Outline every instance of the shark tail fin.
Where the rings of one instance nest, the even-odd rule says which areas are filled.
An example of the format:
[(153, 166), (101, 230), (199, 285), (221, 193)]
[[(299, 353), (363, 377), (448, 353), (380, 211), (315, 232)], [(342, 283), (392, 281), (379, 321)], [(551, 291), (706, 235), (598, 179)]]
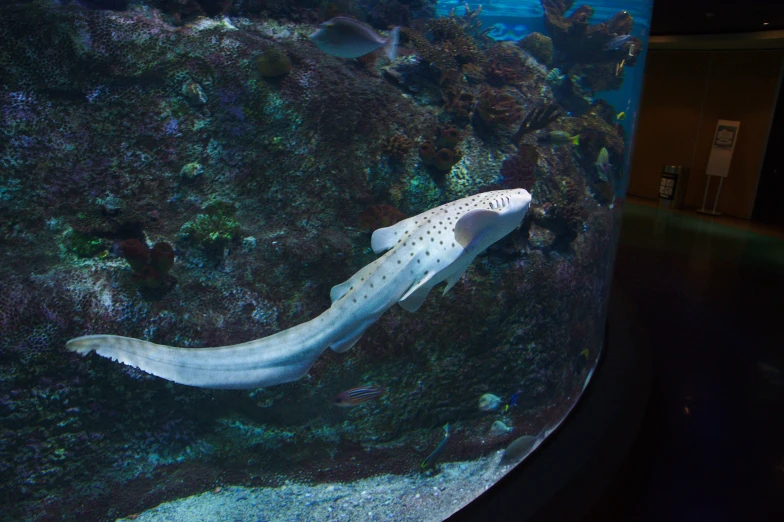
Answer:
[(138, 339), (112, 335), (89, 335), (72, 339), (65, 344), (68, 350), (84, 356), (94, 351), (99, 355), (139, 369), (145, 372), (180, 384), (211, 389), (252, 389), (297, 380), (305, 375), (321, 351), (309, 351), (301, 356), (285, 359), (285, 364), (275, 361), (254, 360), (254, 354), (264, 355), (265, 347), (270, 351), (276, 351), (274, 336), (238, 345), (210, 348), (182, 348), (156, 344)]
[(396, 48), (398, 43), (399, 37), (399, 27), (395, 27), (395, 28), (391, 30), (387, 38), (387, 42), (384, 46), (384, 50), (387, 57), (390, 61), (394, 61), (396, 54)]

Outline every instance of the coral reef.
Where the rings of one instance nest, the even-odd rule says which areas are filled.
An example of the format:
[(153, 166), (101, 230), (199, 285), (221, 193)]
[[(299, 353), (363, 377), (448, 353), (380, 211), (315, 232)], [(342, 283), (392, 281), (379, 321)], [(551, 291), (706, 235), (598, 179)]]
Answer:
[(422, 160), (424, 165), (434, 168), (436, 172), (441, 173), (447, 172), (462, 159), (463, 153), (457, 149), (457, 145), (461, 142), (461, 134), (459, 130), (451, 127), (443, 128), (438, 127), (435, 141), (425, 141), (420, 144), (418, 150), (419, 156)]
[(478, 98), (475, 113), (484, 125), (489, 128), (496, 128), (502, 125), (510, 125), (519, 120), (522, 115), (522, 109), (515, 98), (511, 93), (493, 89), (487, 86), (483, 86)]
[(387, 138), (384, 144), (384, 154), (393, 161), (398, 162), (402, 162), (413, 146), (413, 142), (404, 135), (400, 134), (396, 134)]
[(383, 204), (378, 205), (372, 205), (360, 213), (358, 217), (358, 222), (359, 226), (372, 232), (379, 228), (388, 227), (406, 218), (406, 215), (391, 205)]
[[(430, 0), (395, 0), (376, 9), (368, 3), (339, 2), (314, 8), (311, 2), (147, 2), (105, 10), (41, 1), (0, 5), (0, 243), (9, 254), (0, 267), (0, 500), (8, 520), (111, 520), (185, 495), (229, 484), (275, 487), (290, 483), (352, 482), (364, 477), (415, 472), (451, 424), (450, 439), (439, 459), (446, 474), (455, 460), (474, 460), (504, 448), (511, 440), (555, 427), (579, 396), (584, 381), (571, 370), (579, 353), (590, 347), (589, 368), (598, 356), (617, 210), (607, 204), (622, 192), (626, 145), (611, 105), (589, 97), (607, 82), (609, 67), (640, 50), (633, 38), (606, 52), (601, 49), (631, 26), (623, 16), (594, 30), (599, 61), (583, 61), (571, 48), (593, 27), (564, 16), (568, 2), (547, 2), (553, 47), (574, 62), (571, 66), (554, 56), (545, 37), (530, 37), (525, 45), (497, 44), (484, 37), (476, 9), (437, 20)], [(191, 348), (239, 343), (273, 334), (316, 316), (330, 305), (329, 290), (374, 259), (368, 233), (453, 199), (499, 187), (530, 187), (534, 199), (524, 226), (481, 256), (448, 294), (428, 300), (415, 315), (396, 308), (384, 315), (349, 353), (326, 353), (300, 381), (249, 392), (204, 390), (174, 385), (110, 361), (77, 357), (62, 348), (69, 338), (103, 332)], [(365, 14), (379, 30), (403, 23), (399, 57), (391, 66), (343, 60), (323, 54), (305, 39), (329, 13)], [(369, 382), (383, 383), (390, 391), (379, 400), (340, 412), (329, 403), (338, 392)], [(487, 439), (488, 426), (502, 414), (479, 411), (476, 399), (488, 393), (504, 399), (521, 389), (518, 405), (502, 415), (509, 434)], [(579, 137), (579, 145), (558, 148), (539, 146), (537, 131), (549, 126)], [(595, 164), (602, 148), (612, 168), (605, 182)], [(562, 91), (547, 78), (549, 65), (560, 67)]]
[(595, 10), (589, 6), (583, 4), (566, 17), (566, 12), (573, 6), (573, 0), (540, 0), (544, 10), (544, 21), (555, 49), (559, 54), (559, 58), (553, 60), (552, 66), (559, 68), (563, 76), (558, 82), (554, 97), (568, 110), (577, 114), (582, 114), (588, 111), (595, 92), (620, 89), (623, 82), (623, 67), (634, 67), (642, 50), (642, 41), (631, 33), (634, 23), (632, 16), (626, 11), (620, 11), (604, 22), (589, 24)]
[(284, 52), (279, 49), (271, 48), (264, 51), (257, 59), (256, 65), (260, 75), (266, 78), (270, 78), (282, 76), (288, 74), (292, 66), (291, 62)]
[(502, 177), (501, 188), (515, 188), (520, 187), (525, 189), (531, 191), (536, 180), (536, 164), (538, 160), (538, 154), (535, 148), (529, 145), (521, 147), (518, 153), (505, 159), (501, 168), (501, 175)]
[(551, 38), (538, 32), (533, 32), (528, 34), (517, 43), (519, 47), (533, 56), (541, 64), (549, 67), (553, 61), (554, 55), (554, 49), (553, 42)]
[(558, 106), (551, 104), (544, 107), (536, 108), (529, 111), (525, 116), (518, 129), (512, 138), (512, 143), (518, 143), (526, 134), (540, 130), (545, 128), (561, 117)]

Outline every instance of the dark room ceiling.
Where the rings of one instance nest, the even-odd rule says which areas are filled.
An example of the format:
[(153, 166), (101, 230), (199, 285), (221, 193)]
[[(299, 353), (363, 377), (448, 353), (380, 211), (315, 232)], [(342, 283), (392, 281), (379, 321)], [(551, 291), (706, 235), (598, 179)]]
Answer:
[(651, 34), (656, 35), (719, 34), (784, 29), (784, 0), (654, 0), (654, 7)]

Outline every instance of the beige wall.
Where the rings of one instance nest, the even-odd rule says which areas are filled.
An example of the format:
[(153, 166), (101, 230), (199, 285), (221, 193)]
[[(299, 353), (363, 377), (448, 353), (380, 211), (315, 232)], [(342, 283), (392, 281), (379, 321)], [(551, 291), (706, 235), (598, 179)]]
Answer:
[(763, 157), (781, 69), (784, 62), (784, 51), (726, 51), (706, 52), (653, 50), (648, 54), (644, 86), (628, 192), (633, 195), (657, 198), (661, 168), (665, 163), (691, 166), (691, 177), (686, 197), (686, 206), (696, 208), (701, 205), (706, 179), (705, 172), (717, 120), (722, 119), (742, 121), (729, 174), (724, 184), (717, 208), (728, 215), (750, 218), (758, 175)]

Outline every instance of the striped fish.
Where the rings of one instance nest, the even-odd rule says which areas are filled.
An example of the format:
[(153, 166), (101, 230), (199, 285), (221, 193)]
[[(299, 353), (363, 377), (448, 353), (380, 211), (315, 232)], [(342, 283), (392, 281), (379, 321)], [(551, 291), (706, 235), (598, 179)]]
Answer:
[(333, 404), (339, 407), (351, 407), (370, 401), (380, 398), (386, 391), (384, 387), (366, 386), (362, 386), (347, 390), (341, 393), (334, 399)]

